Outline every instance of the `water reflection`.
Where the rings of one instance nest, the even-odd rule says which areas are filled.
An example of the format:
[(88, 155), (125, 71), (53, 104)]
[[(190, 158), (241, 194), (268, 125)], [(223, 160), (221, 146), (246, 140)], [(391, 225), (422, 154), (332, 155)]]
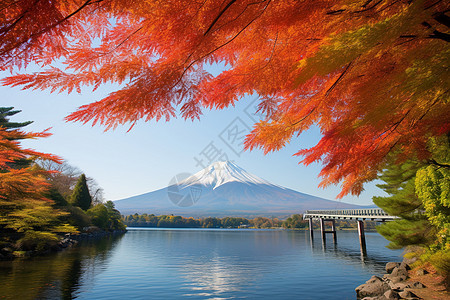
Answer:
[(187, 282), (183, 285), (186, 289), (195, 293), (186, 293), (185, 296), (197, 296), (214, 297), (214, 299), (228, 299), (230, 298), (223, 296), (232, 292), (238, 292), (242, 290), (243, 281), (246, 284), (257, 279), (257, 276), (255, 277), (254, 271), (240, 265), (234, 260), (216, 256), (212, 259), (204, 263), (192, 263), (182, 269), (183, 276)]
[[(383, 271), (386, 261), (385, 251), (379, 251), (379, 244), (371, 250), (370, 246), (374, 246), (373, 243), (369, 243), (369, 248), (367, 251), (367, 247), (361, 248), (357, 239), (358, 238), (349, 238), (349, 234), (355, 234), (357, 237), (357, 233), (351, 231), (349, 232), (340, 232), (336, 233), (341, 237), (337, 237), (337, 241), (329, 242), (320, 239), (321, 246), (318, 248), (318, 242), (307, 237), (309, 245), (310, 243), (312, 253), (319, 253), (329, 255), (341, 260), (353, 263), (356, 262), (361, 262), (361, 265), (365, 268), (371, 269), (372, 272), (376, 272)], [(370, 242), (371, 242), (371, 237), (381, 238), (377, 233), (366, 233)], [(396, 252), (400, 260), (400, 251), (396, 251)]]
[(368, 255), (361, 260), (356, 232), (339, 232), (337, 242), (322, 245), (319, 238), (311, 244), (308, 231), (230, 230), (131, 230), (124, 237), (92, 242), (58, 254), (26, 261), (0, 262), (0, 294), (5, 299), (195, 299), (325, 299), (332, 294), (337, 299), (354, 299), (354, 287), (361, 283), (361, 279), (384, 271), (384, 264), (395, 256), (391, 250), (385, 249), (381, 237), (367, 235)]
[(106, 268), (113, 249), (122, 237), (121, 235), (116, 237), (107, 237), (100, 240), (82, 242), (82, 246), (66, 250), (62, 252), (41, 257), (24, 260), (4, 261), (0, 263), (0, 299), (76, 299), (80, 286), (88, 285), (97, 274)]

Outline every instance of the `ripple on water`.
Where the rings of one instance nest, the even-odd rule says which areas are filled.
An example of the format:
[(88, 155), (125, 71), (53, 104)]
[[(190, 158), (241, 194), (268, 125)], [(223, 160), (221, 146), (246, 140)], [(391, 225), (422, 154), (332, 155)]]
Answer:
[(385, 248), (387, 242), (376, 233), (367, 233), (367, 257), (361, 257), (357, 232), (338, 232), (338, 241), (336, 245), (329, 241), (324, 247), (318, 237), (311, 244), (306, 231), (208, 230), (146, 230), (131, 230), (122, 237), (91, 243), (54, 255), (26, 261), (0, 262), (0, 295), (7, 299), (187, 299), (355, 299), (354, 288), (368, 279), (373, 274), (382, 274), (385, 262), (399, 260), (400, 251), (393, 251)]

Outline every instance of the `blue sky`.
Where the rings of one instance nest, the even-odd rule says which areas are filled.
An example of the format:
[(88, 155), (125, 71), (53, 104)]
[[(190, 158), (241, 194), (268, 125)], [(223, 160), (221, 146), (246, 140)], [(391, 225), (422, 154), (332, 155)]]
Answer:
[[(320, 138), (320, 132), (315, 128), (292, 140), (290, 144), (280, 151), (265, 155), (259, 150), (242, 152), (241, 138), (252, 126), (256, 118), (254, 106), (257, 102), (257, 98), (249, 96), (243, 99), (233, 107), (220, 111), (205, 111), (199, 122), (184, 121), (181, 117), (168, 122), (162, 121), (140, 122), (128, 133), (128, 127), (122, 127), (112, 131), (104, 132), (103, 127), (64, 122), (63, 118), (80, 106), (100, 99), (115, 90), (114, 86), (106, 85), (93, 92), (89, 89), (83, 89), (82, 94), (51, 94), (47, 91), (23, 91), (19, 88), (0, 87), (0, 106), (12, 106), (23, 111), (14, 117), (14, 121), (35, 121), (26, 128), (32, 131), (40, 131), (50, 127), (53, 135), (49, 138), (27, 141), (24, 145), (40, 151), (59, 155), (94, 179), (104, 188), (106, 199), (116, 200), (166, 187), (171, 179), (179, 173), (194, 173), (200, 170), (210, 162), (227, 158), (246, 170), (271, 182), (305, 193), (333, 200), (339, 192), (339, 187), (318, 188), (319, 180), (317, 176), (320, 170), (320, 164), (311, 165), (307, 167), (298, 164), (301, 158), (292, 156), (299, 149), (314, 145)], [(372, 183), (366, 185), (366, 191), (358, 197), (348, 196), (340, 201), (356, 204), (369, 205), (373, 195), (383, 195), (382, 191)], [(0, 77), (10, 75), (4, 71)]]

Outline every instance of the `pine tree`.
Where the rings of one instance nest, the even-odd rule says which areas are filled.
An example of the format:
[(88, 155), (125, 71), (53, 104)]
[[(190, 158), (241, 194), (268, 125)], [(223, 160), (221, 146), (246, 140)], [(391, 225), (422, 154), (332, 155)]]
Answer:
[(86, 211), (87, 210), (91, 207), (92, 202), (92, 198), (89, 192), (89, 191), (86, 180), (85, 174), (82, 174), (79, 178), (72, 194), (70, 203), (74, 206), (80, 207), (82, 209)]
[(50, 173), (38, 167), (33, 162), (37, 159), (59, 161), (57, 157), (21, 147), (20, 141), (26, 139), (49, 136), (47, 132), (35, 133), (25, 132), (20, 129), (32, 122), (25, 122), (17, 123), (9, 121), (9, 117), (19, 113), (11, 107), (0, 107), (0, 240), (14, 243), (17, 248), (24, 250), (43, 250), (51, 244), (58, 241), (57, 233), (74, 232), (75, 228), (62, 224), (61, 218), (68, 214), (52, 208), (53, 201), (48, 197), (49, 186), (45, 178)]
[(386, 183), (377, 185), (390, 195), (386, 197), (374, 197), (373, 200), (375, 204), (391, 215), (399, 216), (400, 219), (388, 222), (382, 225), (377, 227), (377, 231), (390, 241), (389, 247), (396, 249), (412, 245), (426, 246), (432, 243), (436, 231), (435, 227), (431, 225), (426, 216), (422, 213), (423, 209), (422, 201), (416, 196), (415, 185), (416, 172), (424, 165), (424, 162), (414, 161), (410, 161), (399, 165), (390, 163), (379, 178)]
[(24, 127), (32, 123), (34, 121), (18, 122), (10, 122), (8, 118), (22, 111), (18, 110), (13, 110), (13, 107), (0, 107), (0, 127), (4, 127), (8, 129), (15, 129)]
[(420, 247), (414, 251), (423, 263), (430, 263), (439, 270), (444, 277), (446, 283), (450, 288), (450, 134), (437, 138), (430, 138), (427, 147), (431, 155), (428, 160), (409, 160), (402, 164), (397, 164), (397, 160), (392, 160), (379, 177), (386, 183), (377, 185), (388, 193), (389, 197), (374, 197), (374, 203), (390, 214), (401, 218), (384, 224), (377, 228), (378, 232), (391, 242), (389, 246), (393, 248), (400, 248), (414, 245)]

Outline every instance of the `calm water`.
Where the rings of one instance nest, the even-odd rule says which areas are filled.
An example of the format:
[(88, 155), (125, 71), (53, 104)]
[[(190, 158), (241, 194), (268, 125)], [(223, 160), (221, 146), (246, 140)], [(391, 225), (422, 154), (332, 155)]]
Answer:
[(386, 261), (399, 261), (401, 252), (384, 248), (387, 242), (377, 233), (366, 233), (367, 257), (361, 257), (357, 233), (353, 231), (338, 231), (338, 242), (335, 246), (330, 240), (324, 248), (317, 232), (311, 245), (307, 231), (258, 230), (142, 229), (131, 229), (123, 236), (88, 243), (56, 254), (24, 261), (0, 262), (0, 299), (244, 299), (355, 299), (354, 288), (368, 279), (374, 274), (382, 274)]

